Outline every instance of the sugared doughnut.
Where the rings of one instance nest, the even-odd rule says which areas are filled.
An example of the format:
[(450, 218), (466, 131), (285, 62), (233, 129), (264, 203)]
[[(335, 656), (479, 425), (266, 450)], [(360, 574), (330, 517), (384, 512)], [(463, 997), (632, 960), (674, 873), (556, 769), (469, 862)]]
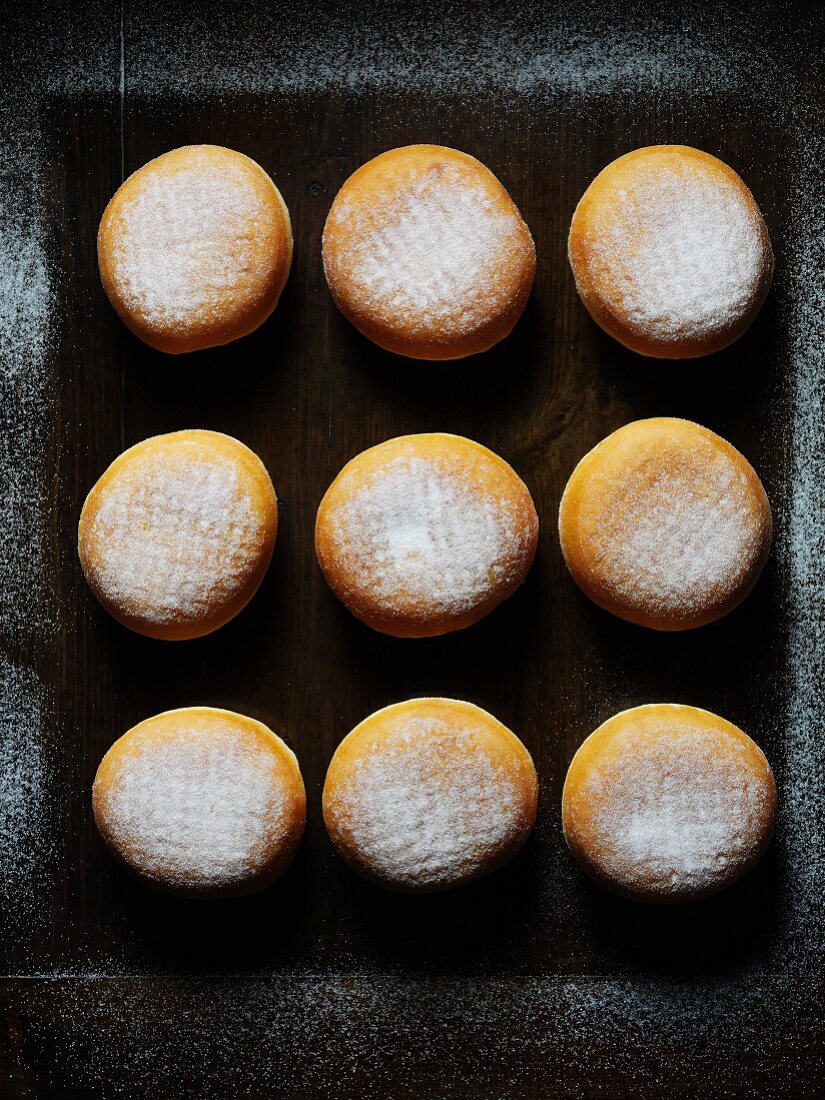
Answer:
[(446, 633), (474, 624), (510, 595), (524, 580), (537, 549), (538, 521), (530, 492), (512, 468), (492, 451), (466, 438), (442, 433), (401, 436), (373, 447), (355, 457), (340, 472), (324, 496), (317, 514), (315, 540), (318, 562), (332, 590), (354, 615), (376, 630), (402, 637), (427, 637)]
[(297, 760), (285, 743), (262, 723), (233, 712), (207, 707), (193, 707), (165, 712), (139, 723), (115, 742), (101, 761), (93, 785), (93, 816), (108, 850), (125, 868), (149, 886), (162, 891), (200, 897), (234, 896), (254, 892), (274, 882), (289, 866), (304, 831), (306, 808), (305, 791)]
[(561, 547), (569, 569), (578, 586), (601, 607), (628, 621), (659, 630), (682, 630), (704, 625), (725, 615), (744, 599), (758, 579), (769, 553), (772, 535), (771, 511), (763, 486), (751, 465), (734, 447), (712, 431), (686, 420), (662, 417), (632, 422), (609, 435), (581, 460), (570, 477), (561, 502), (559, 520)]
[(586, 739), (573, 758), (564, 787), (562, 805), (564, 835), (574, 857), (596, 881), (615, 892), (634, 899), (655, 902), (687, 901), (717, 892), (743, 876), (761, 857), (773, 833), (776, 811), (776, 787), (769, 763), (754, 741), (730, 722), (699, 708), (674, 704), (652, 704), (623, 711), (607, 721)]
[(323, 794), (323, 818), (334, 845), (354, 871), (373, 882), (398, 892), (421, 893), (440, 891), (472, 882), (508, 862), (525, 843), (536, 818), (538, 784), (533, 761), (521, 741), (490, 714), (472, 704), (449, 699), (425, 698), (399, 703), (379, 710), (359, 724), (339, 745), (328, 768)]
[(126, 325), (147, 344), (166, 353), (184, 353), (228, 343), (255, 330), (274, 310), (287, 279), (292, 259), (292, 236), (289, 214), (278, 189), (260, 165), (239, 152), (209, 144), (177, 148), (147, 163), (126, 180), (111, 199), (103, 215), (98, 234), (98, 258), (102, 282), (110, 302)]
[(323, 264), (330, 290), (339, 309), (358, 330), (386, 350), (417, 359), (450, 360), (485, 351), (509, 334), (525, 307), (535, 275), (535, 247), (529, 230), (505, 188), (481, 162), (461, 151), (434, 145), (413, 145), (384, 152), (358, 169), (342, 186), (329, 212), (323, 235)]
[(569, 233), (569, 256), (579, 295), (594, 320), (610, 335), (636, 353), (663, 358), (697, 357), (722, 349), (743, 335), (767, 296), (773, 272), (773, 255), (767, 229), (757, 204), (741, 178), (719, 159), (699, 150), (678, 144), (640, 148), (613, 161), (593, 180), (576, 208)]
[(270, 562), (277, 532), (277, 502), (272, 483), (259, 457), (236, 439), (213, 431), (189, 430), (149, 438), (125, 451), (110, 465), (86, 497), (79, 522), (78, 547), (83, 573), (99, 601), (120, 623), (142, 634), (164, 639), (189, 639), (207, 634), (234, 618), (254, 595)]

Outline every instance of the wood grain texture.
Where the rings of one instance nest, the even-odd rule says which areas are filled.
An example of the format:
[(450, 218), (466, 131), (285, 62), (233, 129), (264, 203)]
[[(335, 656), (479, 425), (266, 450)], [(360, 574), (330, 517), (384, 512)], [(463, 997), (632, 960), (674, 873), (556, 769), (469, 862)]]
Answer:
[[(673, 141), (701, 146), (741, 172), (765, 212), (781, 275), (794, 140), (781, 109), (759, 110), (759, 96), (667, 95), (651, 84), (645, 97), (557, 96), (542, 102), (489, 90), (319, 88), (187, 96), (149, 87), (130, 70), (130, 52), (159, 14), (148, 5), (127, 3), (120, 11), (91, 5), (103, 82), (77, 92), (69, 58), (63, 87), (43, 98), (48, 197), (59, 283), (59, 347), (55, 358), (54, 519), (50, 582), (59, 614), (55, 631), (31, 659), (54, 692), (60, 809), (50, 912), (38, 927), (9, 927), (2, 942), (0, 1094), (11, 1099), (210, 1096), (459, 1098), (821, 1096), (825, 984), (787, 968), (794, 947), (785, 934), (787, 855), (782, 833), (758, 868), (727, 893), (687, 907), (645, 908), (607, 895), (584, 879), (569, 859), (560, 833), (560, 798), (566, 767), (584, 737), (617, 710), (651, 701), (679, 701), (717, 711), (746, 731), (764, 748), (784, 789), (785, 622), (782, 574), (774, 558), (747, 602), (727, 619), (699, 631), (662, 636), (613, 619), (585, 600), (566, 575), (555, 529), (559, 498), (573, 465), (604, 435), (638, 416), (673, 415), (696, 420), (729, 439), (754, 464), (773, 502), (781, 538), (787, 489), (787, 352), (775, 293), (741, 342), (708, 360), (666, 365), (639, 360), (596, 329), (577, 299), (565, 252), (570, 215), (590, 179), (612, 158), (639, 145)], [(417, 364), (385, 353), (358, 335), (335, 310), (323, 278), (319, 241), (336, 190), (354, 169), (381, 150), (415, 141), (453, 145), (481, 158), (508, 188), (535, 236), (539, 263), (533, 298), (512, 336), (488, 354), (457, 364)], [(349, 616), (326, 588), (313, 554), (314, 512), (333, 476), (358, 451), (398, 434), (438, 430), (470, 436), (508, 459), (533, 492), (542, 525), (537, 559), (525, 587), (482, 623), (458, 635), (406, 642), (374, 633)], [(418, 898), (390, 895), (356, 879), (336, 856), (324, 832), (319, 800), (327, 763), (342, 736), (378, 707), (423, 694), (465, 698), (487, 709), (518, 734), (534, 756), (541, 786), (538, 828), (511, 866), (464, 891)], [(295, 864), (279, 884), (257, 897), (199, 904), (148, 893), (113, 866), (93, 828), (89, 794), (97, 763), (120, 733), (158, 711), (199, 703), (238, 710), (269, 724), (298, 754), (308, 790), (308, 830)], [(273, 563), (257, 597), (237, 619), (207, 639), (172, 645), (132, 635), (106, 616), (84, 583), (73, 546), (84, 494), (122, 449), (150, 435), (194, 426), (230, 433), (261, 455), (279, 495), (280, 527)], [(143, 346), (119, 322), (100, 287), (94, 247), (99, 216), (123, 177), (166, 149), (192, 142), (226, 144), (258, 160), (277, 183), (290, 210), (295, 237), (293, 270), (277, 311), (257, 333), (225, 348), (174, 359)], [(798, 48), (782, 35), (779, 10), (764, 10), (755, 29), (743, 4), (721, 19), (720, 35), (744, 34), (793, 72)], [(188, 2), (169, 15), (242, 56), (259, 5), (245, 4), (237, 27)], [(659, 982), (674, 983), (692, 1005), (682, 1029), (657, 1016), (658, 992), (630, 1031), (612, 1024)], [(59, 54), (80, 15), (58, 4), (44, 6), (51, 50)], [(721, 1012), (730, 999), (729, 1028), (709, 1031), (695, 1005), (704, 994)], [(405, 13), (413, 29), (432, 19), (437, 40), (447, 9), (420, 6)], [(461, 20), (487, 27), (497, 18), (488, 4), (462, 4)], [(361, 10), (365, 37), (381, 28), (388, 10), (372, 3)], [(738, 992), (750, 973), (754, 1012), (744, 1034)], [(539, 18), (552, 30), (554, 5)]]

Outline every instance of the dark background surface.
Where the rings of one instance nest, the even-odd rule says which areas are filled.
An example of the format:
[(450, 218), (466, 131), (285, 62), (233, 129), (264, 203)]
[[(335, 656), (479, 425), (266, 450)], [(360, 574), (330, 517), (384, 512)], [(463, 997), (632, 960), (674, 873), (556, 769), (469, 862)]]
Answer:
[[(497, 16), (487, 4), (462, 5), (458, 46), (443, 9), (361, 7), (349, 50), (379, 52), (407, 36), (444, 52), (451, 79), (346, 82), (347, 56), (337, 56), (329, 78), (267, 82), (225, 58), (260, 57), (279, 30), (268, 5), (176, 5), (173, 12), (131, 4), (79, 11), (53, 5), (31, 17), (30, 34), (56, 67), (39, 90), (50, 245), (60, 275), (50, 451), (54, 492), (48, 561), (58, 622), (46, 638), (20, 642), (22, 655), (53, 690), (60, 798), (49, 892), (36, 921), (4, 927), (0, 1093), (3, 1097), (362, 1096), (431, 1097), (822, 1096), (823, 987), (820, 957), (801, 955), (786, 933), (788, 851), (783, 831), (757, 870), (725, 894), (687, 907), (647, 908), (610, 897), (584, 880), (566, 855), (559, 826), (560, 787), (573, 752), (592, 729), (619, 709), (654, 700), (692, 703), (718, 712), (748, 731), (767, 752), (783, 791), (787, 624), (781, 554), (774, 555), (752, 597), (728, 619), (702, 630), (669, 636), (634, 628), (589, 605), (566, 575), (554, 527), (559, 498), (575, 462), (606, 433), (638, 416), (673, 415), (694, 419), (725, 436), (752, 461), (773, 501), (781, 545), (789, 450), (787, 352), (778, 290), (739, 344), (707, 360), (669, 366), (638, 359), (600, 333), (577, 300), (564, 249), (571, 213), (585, 186), (606, 162), (639, 145), (671, 141), (699, 145), (740, 171), (764, 211), (777, 254), (777, 286), (785, 280), (788, 207), (801, 124), (788, 122), (795, 101), (815, 103), (817, 43), (811, 13), (782, 8), (681, 11), (668, 26), (675, 56), (721, 37), (727, 74), (672, 87), (666, 62), (657, 77), (605, 95), (596, 88), (634, 53), (630, 29), (620, 57), (614, 51), (623, 23), (594, 29), (588, 5), (522, 13), (525, 36), (580, 21), (588, 50), (607, 50), (611, 71), (552, 93), (508, 92), (501, 76), (462, 88), (462, 51), (470, 68)], [(418, 364), (386, 354), (359, 336), (336, 312), (323, 280), (319, 237), (333, 196), (352, 170), (383, 149), (424, 140), (451, 145), (477, 155), (506, 185), (534, 234), (539, 260), (534, 294), (514, 334), (490, 353), (455, 365)], [(439, 639), (404, 642), (373, 633), (348, 615), (326, 588), (312, 553), (314, 513), (331, 478), (358, 451), (394, 435), (435, 429), (468, 435), (503, 455), (531, 487), (542, 525), (537, 561), (523, 590), (475, 628)], [(465, 697), (491, 711), (522, 738), (534, 757), (541, 781), (540, 824), (523, 853), (505, 870), (468, 889), (426, 898), (394, 897), (355, 879), (334, 855), (322, 826), (319, 791), (336, 743), (361, 719), (382, 705), (418, 695)], [(254, 898), (200, 905), (151, 894), (128, 879), (108, 859), (93, 828), (88, 792), (98, 761), (117, 736), (152, 713), (189, 704), (217, 705), (251, 714), (282, 734), (299, 756), (309, 799), (308, 830), (295, 864), (277, 886)], [(204, 640), (169, 645), (130, 634), (105, 615), (84, 584), (74, 551), (78, 513), (87, 490), (122, 449), (150, 435), (189, 426), (234, 434), (262, 456), (279, 494), (281, 521), (273, 565), (256, 599), (233, 623)], [(255, 335), (225, 348), (180, 359), (140, 345), (116, 319), (98, 281), (94, 241), (102, 209), (123, 178), (153, 156), (191, 141), (229, 145), (253, 157), (274, 177), (290, 209), (295, 237), (294, 267), (277, 312)], [(161, 77), (147, 62), (153, 34), (174, 51), (179, 33), (206, 53), (184, 49)], [(317, 10), (319, 40), (335, 48), (334, 13)], [(217, 73), (214, 94), (202, 90), (211, 41)]]

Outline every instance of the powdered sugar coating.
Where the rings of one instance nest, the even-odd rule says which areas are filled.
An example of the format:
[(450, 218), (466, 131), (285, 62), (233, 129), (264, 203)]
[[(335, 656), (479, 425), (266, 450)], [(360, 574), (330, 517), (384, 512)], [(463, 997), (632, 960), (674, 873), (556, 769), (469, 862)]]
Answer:
[(275, 493), (262, 501), (259, 484), (233, 449), (209, 445), (210, 433), (175, 433), (157, 440), (149, 440), (121, 456), (102, 488), (93, 490), (81, 521), (80, 552), (85, 574), (104, 605), (140, 630), (141, 625), (183, 628), (205, 626), (236, 602), (259, 576), (271, 552), (274, 537)]
[(515, 851), (527, 836), (535, 813), (529, 808), (529, 795), (533, 790), (526, 765), (515, 753), (490, 744), (469, 709), (459, 719), (449, 712), (450, 701), (440, 701), (440, 706), (408, 704), (387, 709), (396, 713), (371, 734), (365, 729), (356, 749), (334, 770), (325, 790), (325, 817), (332, 836), (365, 874), (396, 890), (439, 890), (459, 885), (491, 870)]
[(513, 309), (512, 327), (531, 287), (536, 254), (530, 234), (514, 204), (486, 168), (470, 158), (451, 160), (454, 151), (434, 149), (430, 159), (408, 160), (407, 150), (400, 150), (397, 169), (385, 167), (386, 154), (355, 175), (359, 183), (345, 182), (330, 212), (324, 233), (324, 268), (330, 287), (340, 307), (373, 338), (396, 351), (412, 354), (411, 345), (444, 345), (445, 356), (467, 354), (460, 341), (494, 328)]
[[(367, 466), (355, 459), (334, 484), (318, 515), (324, 552), (318, 557), (338, 595), (357, 612), (366, 607), (390, 620), (414, 619), (419, 625), (443, 625), (508, 595), (523, 580), (534, 553), (538, 524), (529, 494), (514, 472), (471, 442), (457, 439), (446, 450), (436, 451), (418, 446), (416, 436), (384, 444), (387, 459)], [(506, 482), (484, 480), (503, 465), (509, 476)]]
[[(749, 740), (730, 731), (723, 721), (709, 727), (696, 722), (686, 706), (638, 708), (606, 724), (593, 737), (601, 739), (601, 749), (594, 749), (575, 773), (574, 790), (565, 792), (564, 826), (576, 852), (584, 853), (585, 865), (613, 889), (644, 897), (677, 900), (716, 891), (746, 871), (762, 852), (773, 826), (775, 787), (767, 765)], [(656, 710), (658, 717), (634, 721), (637, 713)]]
[(771, 536), (771, 513), (755, 471), (727, 443), (701, 427), (684, 422), (661, 418), (625, 426), (594, 449), (572, 476), (559, 513), (562, 545), (575, 579), (598, 602), (606, 602), (611, 611), (647, 625), (667, 629), (684, 628), (717, 618), (750, 589), (766, 558)]
[[(261, 169), (237, 153), (210, 146), (191, 146), (165, 155), (141, 168), (112, 200), (101, 226), (101, 265), (109, 278), (107, 288), (117, 308), (138, 325), (139, 334), (156, 333), (165, 340), (207, 333), (218, 334), (213, 342), (224, 342), (230, 329), (244, 317), (274, 305), (281, 288), (280, 274), (288, 247), (289, 223)], [(208, 338), (197, 344), (208, 347)]]
[(342, 508), (334, 527), (342, 564), (357, 576), (369, 572), (369, 585), (381, 601), (394, 608), (408, 600), (429, 605), (435, 613), (465, 611), (484, 598), (492, 585), (508, 580), (514, 566), (512, 551), (522, 549), (514, 519), (507, 508), (500, 509), (494, 500), (476, 493), (444, 462), (411, 456), (396, 458), (369, 479), (366, 485)]
[(177, 731), (159, 736), (137, 732), (131, 735), (128, 755), (122, 753), (104, 789), (96, 781), (95, 814), (110, 846), (137, 874), (167, 888), (201, 891), (221, 890), (244, 884), (262, 872), (286, 833), (290, 813), (281, 764), (270, 746), (253, 737), (229, 719), (188, 725), (183, 711)]
[(501, 213), (483, 189), (468, 186), (458, 173), (448, 168), (446, 178), (433, 175), (415, 180), (399, 195), (395, 204), (384, 213), (386, 221), (361, 229), (358, 211), (346, 200), (335, 210), (335, 221), (353, 234), (352, 244), (339, 268), (346, 266), (346, 278), (351, 282), (351, 294), (360, 298), (364, 309), (388, 320), (401, 317), (414, 333), (428, 334), (434, 326), (452, 333), (474, 328), (485, 321), (485, 299), (479, 300), (478, 288), (493, 283), (497, 257), (508, 244), (513, 232), (513, 219)]
[[(701, 475), (679, 467), (662, 474), (634, 500), (632, 509), (620, 504), (616, 522), (604, 536), (610, 540), (611, 565), (610, 580), (614, 593), (623, 601), (640, 602), (663, 613), (677, 614), (684, 608), (691, 609), (723, 599), (740, 585), (758, 548), (760, 530), (746, 477), (721, 461)], [(708, 479), (716, 492), (708, 494)]]
[(739, 179), (710, 157), (698, 161), (674, 147), (665, 147), (666, 153), (650, 150), (632, 159), (633, 170), (610, 166), (597, 179), (599, 198), (588, 203), (580, 228), (586, 272), (579, 272), (574, 259), (577, 282), (586, 277), (585, 302), (592, 295), (618, 327), (652, 342), (661, 351), (688, 343), (692, 354), (701, 354), (701, 344), (730, 331), (733, 339), (767, 292), (773, 260), (767, 232), (758, 209)]
[[(118, 603), (138, 606), (153, 621), (168, 622), (182, 616), (193, 622), (208, 612), (217, 588), (227, 596), (234, 594), (243, 582), (248, 569), (248, 547), (256, 548), (258, 523), (250, 497), (239, 491), (237, 471), (230, 463), (195, 462), (183, 469), (161, 455), (153, 466), (151, 482), (130, 480), (105, 495), (92, 526), (93, 537), (105, 545), (105, 556), (95, 578), (106, 597)], [(227, 527), (233, 532), (238, 544), (227, 543)]]

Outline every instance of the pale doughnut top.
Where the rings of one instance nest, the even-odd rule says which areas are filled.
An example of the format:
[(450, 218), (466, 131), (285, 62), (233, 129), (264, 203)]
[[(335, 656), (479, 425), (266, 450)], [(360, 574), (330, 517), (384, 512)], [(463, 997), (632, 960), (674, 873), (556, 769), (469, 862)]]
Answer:
[[(262, 507), (258, 478), (268, 480), (257, 458), (238, 442), (218, 435), (221, 447), (210, 445), (211, 432), (181, 432), (145, 441), (118, 458), (90, 496), (89, 512), (81, 522), (84, 570), (102, 600), (123, 614), (154, 624), (195, 624), (208, 619), (238, 596), (259, 568), (273, 534), (274, 492)], [(248, 460), (261, 468), (256, 478), (250, 475)]]
[(624, 426), (597, 446), (574, 472), (561, 507), (562, 541), (574, 575), (597, 600), (600, 594), (628, 611), (671, 625), (688, 625), (734, 598), (754, 580), (770, 543), (771, 521), (769, 505), (756, 473), (732, 446), (708, 430), (685, 421), (657, 418)]
[[(644, 715), (640, 721), (614, 721), (605, 735), (603, 753), (593, 752), (579, 774), (575, 800), (577, 814), (585, 821), (588, 861), (616, 887), (649, 895), (688, 896), (712, 891), (738, 876), (759, 856), (771, 829), (775, 789), (767, 766), (750, 740), (726, 731), (724, 721), (711, 728), (695, 723), (688, 707), (669, 706), (655, 721)], [(658, 710), (643, 706), (638, 712)]]
[[(402, 149), (395, 169), (385, 154), (360, 170), (342, 189), (331, 210), (325, 231), (324, 267), (333, 293), (343, 293), (352, 310), (389, 330), (402, 329), (407, 339), (456, 338), (481, 328), (511, 304), (526, 268), (532, 269), (534, 245), (521, 215), (493, 174), (473, 158), (446, 159), (436, 146), (430, 163), (408, 161)], [(380, 186), (368, 190), (371, 173), (380, 178)]]
[(434, 709), (411, 713), (401, 708), (377, 738), (364, 737), (357, 755), (336, 773), (336, 784), (327, 806), (361, 866), (374, 876), (398, 888), (436, 889), (458, 884), (484, 872), (533, 823), (526, 821), (523, 771), (491, 750), (468, 714), (462, 723), (440, 717)]
[(96, 787), (96, 814), (109, 842), (136, 872), (167, 886), (196, 890), (216, 890), (242, 884), (263, 870), (288, 826), (289, 807), (284, 782), (284, 765), (266, 742), (250, 736), (229, 718), (214, 718), (205, 724), (203, 717), (189, 727), (182, 711), (178, 730), (160, 737), (141, 735), (139, 726), (129, 740), (129, 752), (120, 754), (105, 790)]
[(526, 511), (527, 492), (511, 470), (512, 480), (524, 493), (497, 491), (498, 483), (485, 485), (486, 467), (499, 460), (486, 458), (480, 447), (468, 463), (463, 440), (455, 443), (456, 454), (420, 452), (413, 436), (387, 447), (387, 460), (364, 473), (357, 459), (344, 470), (335, 487), (335, 498), (326, 516), (325, 525), (336, 570), (348, 595), (360, 593), (389, 611), (413, 611), (423, 619), (465, 612), (520, 579), (536, 531)]
[(671, 147), (664, 158), (653, 154), (633, 161), (634, 173), (608, 168), (598, 179), (601, 186), (599, 197), (588, 209), (585, 238), (590, 277), (611, 312), (632, 329), (659, 343), (710, 337), (746, 316), (763, 290), (766, 270), (772, 263), (770, 247), (759, 210), (742, 183), (732, 172), (708, 167), (716, 161), (708, 156), (699, 162)]
[(122, 306), (139, 315), (150, 328), (182, 330), (191, 324), (201, 328), (219, 325), (238, 298), (254, 302), (270, 293), (274, 255), (266, 243), (284, 230), (273, 222), (271, 184), (262, 192), (262, 170), (241, 155), (209, 146), (193, 146), (175, 152), (175, 170), (168, 170), (168, 157), (162, 157), (139, 170), (140, 186), (129, 188), (129, 197), (116, 205), (108, 238), (112, 243), (111, 272)]

